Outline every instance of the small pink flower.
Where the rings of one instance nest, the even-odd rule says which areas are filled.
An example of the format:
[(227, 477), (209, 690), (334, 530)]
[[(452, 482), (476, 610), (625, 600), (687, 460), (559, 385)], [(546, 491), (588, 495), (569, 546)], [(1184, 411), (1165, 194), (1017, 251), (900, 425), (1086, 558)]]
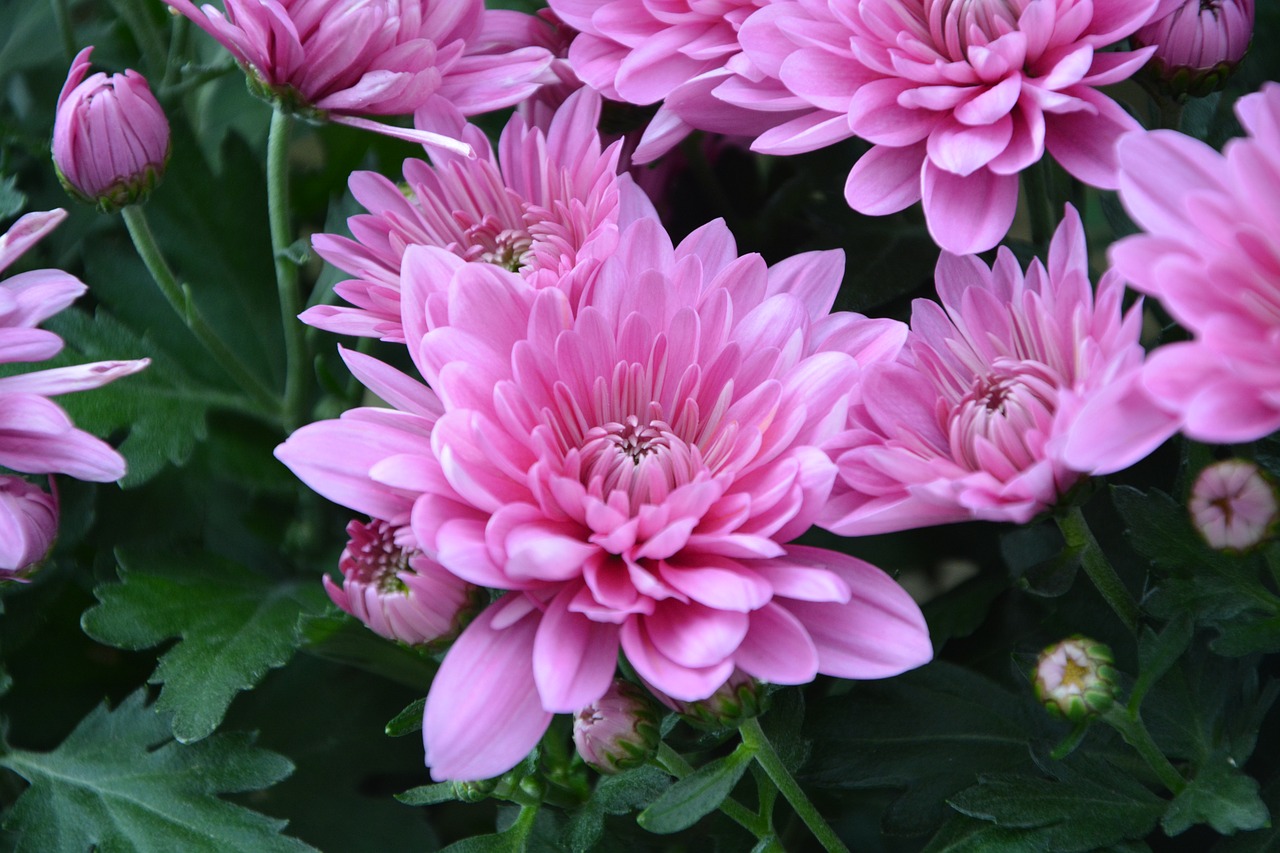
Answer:
[(703, 227), (675, 246), (652, 218), (632, 223), (578, 300), (559, 287), (536, 288), (512, 272), (427, 245), (407, 248), (402, 269), (403, 329), (414, 362), (438, 398), (436, 416), (406, 382), (370, 388), (403, 411), (355, 410), (340, 420), (303, 426), (276, 453), (319, 491), (349, 505), (392, 491), (413, 503), (407, 513), (416, 542), (450, 571), (475, 584), (507, 592), (464, 630), (443, 661), (429, 694), (423, 723), (427, 761), (436, 779), (485, 779), (510, 769), (538, 742), (554, 713), (573, 713), (602, 697), (613, 678), (620, 649), (639, 675), (667, 695), (687, 701), (711, 696), (737, 669), (773, 683), (805, 683), (820, 672), (855, 678), (885, 677), (924, 663), (932, 654), (920, 609), (890, 577), (860, 559), (787, 543), (808, 529), (827, 499), (836, 470), (819, 446), (839, 431), (862, 364), (894, 355), (904, 338), (901, 324), (829, 312), (843, 275), (839, 253), (809, 253), (769, 267), (757, 256), (738, 257), (732, 237), (719, 221)]
[(1018, 173), (1041, 159), (1046, 150), (1073, 176), (1096, 187), (1116, 187), (1115, 143), (1121, 134), (1139, 126), (1122, 108), (1096, 88), (1124, 80), (1144, 64), (1154, 47), (1131, 52), (1101, 50), (1127, 37), (1149, 18), (1158, 0), (861, 0), (855, 4), (818, 0), (778, 0), (748, 18), (738, 35), (747, 63), (736, 78), (718, 86), (715, 96), (743, 107), (773, 112), (786, 104), (773, 81), (810, 106), (804, 115), (762, 134), (753, 147), (764, 153), (791, 154), (823, 147), (854, 135), (874, 144), (852, 169), (845, 187), (845, 198), (853, 209), (873, 216), (897, 212), (922, 199), (929, 230), (940, 247), (957, 254), (980, 252), (996, 246), (1012, 223), (1018, 195)]
[(54, 127), (53, 158), (59, 178), (69, 193), (108, 212), (143, 200), (161, 179), (170, 151), (170, 132), (168, 122), (143, 76), (132, 70), (109, 76), (100, 72), (85, 79), (93, 47), (86, 47), (76, 56), (60, 95)]
[(517, 115), (506, 124), (495, 155), (481, 129), (471, 125), (439, 98), (419, 114), (419, 124), (467, 141), (478, 155), (474, 160), (437, 152), (434, 166), (412, 158), (403, 165), (408, 194), (375, 172), (356, 172), (349, 181), (353, 196), (370, 211), (348, 220), (354, 239), (322, 233), (312, 239), (320, 256), (357, 278), (340, 282), (334, 290), (355, 307), (317, 306), (300, 315), (305, 322), (333, 332), (401, 341), (401, 266), (407, 248), (418, 244), (445, 248), (466, 260), (494, 264), (520, 273), (537, 287), (559, 285), (579, 292), (600, 260), (615, 248), (619, 229), (639, 216), (656, 216), (648, 201), (627, 176), (617, 175), (620, 143), (603, 148), (596, 128), (601, 106), (599, 95), (585, 88), (571, 95), (556, 113), (547, 131), (529, 125)]
[[(991, 270), (977, 257), (942, 254), (935, 275), (942, 305), (922, 299), (914, 302), (910, 338), (897, 361), (870, 365), (861, 384), (860, 403), (852, 408), (848, 431), (827, 446), (839, 465), (840, 479), (821, 523), (838, 534), (864, 535), (974, 519), (1025, 522), (1049, 507), (1086, 474), (1115, 471), (1142, 458), (1176, 429), (1176, 421), (1141, 397), (1140, 305), (1122, 315), (1123, 281), (1112, 272), (1103, 276), (1095, 296), (1088, 277), (1085, 240), (1078, 214), (1070, 207), (1050, 246), (1047, 268), (1034, 260), (1024, 276), (1012, 254), (1002, 247)], [(1078, 443), (1095, 456), (1087, 467), (1066, 458), (1070, 442)]]
[[(82, 480), (109, 482), (125, 475), (125, 460), (105, 442), (74, 427), (67, 414), (48, 397), (94, 388), (143, 369), (149, 362), (148, 358), (134, 361), (109, 361), (21, 373), (0, 378), (0, 466), (19, 472), (36, 474), (63, 473)], [(0, 363), (43, 361), (60, 352), (63, 342), (56, 334), (36, 328), (37, 324), (67, 307), (87, 289), (83, 283), (61, 270), (43, 269), (21, 273), (0, 283)], [(0, 239), (0, 272), (66, 217), (63, 210), (23, 215)]]
[(1261, 91), (1238, 100), (1235, 110), (1249, 136), (1228, 142), (1222, 154), (1183, 134), (1165, 130), (1126, 136), (1119, 145), (1120, 197), (1131, 218), (1146, 232), (1117, 241), (1109, 254), (1115, 269), (1137, 289), (1158, 298), (1174, 319), (1193, 334), (1194, 340), (1164, 345), (1153, 352), (1143, 375), (1143, 387), (1162, 407), (1178, 414), (1184, 434), (1203, 442), (1234, 443), (1253, 441), (1280, 428), (1280, 234), (1280, 85), (1269, 82)]
[(1193, 486), (1189, 507), (1193, 522), (1211, 548), (1232, 551), (1248, 550), (1270, 537), (1280, 516), (1275, 489), (1254, 464), (1240, 459), (1230, 459), (1210, 465), (1201, 472)]
[(1247, 50), (1252, 37), (1254, 22), (1254, 0), (1175, 0), (1167, 14), (1160, 16), (1160, 10), (1169, 5), (1167, 0), (1151, 21), (1135, 32), (1131, 40), (1138, 45), (1152, 45), (1156, 48), (1152, 61), (1157, 77), (1169, 85), (1175, 95), (1185, 94), (1204, 95), (1221, 87)]
[(486, 12), (482, 0), (224, 0), (225, 13), (210, 4), (197, 8), (190, 0), (164, 0), (227, 48), (244, 68), (253, 86), (266, 98), (322, 118), (465, 153), (465, 149), (446, 139), (368, 121), (359, 116), (410, 114), (437, 93), (468, 115), (514, 105), (537, 89), (552, 57), (543, 48), (502, 43), (514, 12)]
[(42, 489), (16, 476), (0, 476), (0, 580), (23, 580), (22, 575), (45, 558), (52, 546), (57, 532), (58, 510), (56, 499)]
[(579, 757), (601, 773), (612, 774), (643, 765), (655, 754), (660, 740), (657, 706), (638, 685), (616, 678), (603, 696), (574, 714), (573, 739)]
[(550, 6), (560, 19), (580, 32), (570, 47), (569, 60), (580, 78), (610, 99), (641, 105), (661, 104), (645, 131), (634, 154), (635, 163), (645, 163), (668, 151), (695, 128), (725, 133), (754, 135), (805, 110), (806, 104), (793, 96), (787, 104), (773, 106), (774, 115), (737, 108), (712, 96), (711, 92), (731, 74), (729, 67), (741, 51), (737, 31), (753, 12), (769, 4), (766, 0), (568, 0), (551, 0)]
[(353, 519), (346, 528), (350, 540), (338, 560), (344, 583), (339, 587), (327, 574), (323, 579), (326, 590), (335, 604), (383, 637), (410, 645), (440, 645), (452, 639), (476, 609), (478, 589), (446, 571), (423, 553), (412, 540), (411, 531), (374, 519), (367, 524)]

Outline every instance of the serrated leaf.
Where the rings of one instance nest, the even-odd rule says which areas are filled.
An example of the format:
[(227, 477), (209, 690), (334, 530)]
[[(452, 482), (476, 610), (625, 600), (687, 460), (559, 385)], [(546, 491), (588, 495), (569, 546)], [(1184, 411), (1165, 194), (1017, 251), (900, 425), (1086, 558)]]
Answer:
[(1183, 613), (1174, 617), (1161, 633), (1157, 634), (1149, 628), (1144, 628), (1139, 640), (1139, 654), (1140, 670), (1131, 693), (1129, 704), (1131, 710), (1138, 709), (1143, 698), (1152, 686), (1172, 667), (1187, 648), (1194, 633), (1192, 619), (1189, 613)]
[(428, 656), (381, 637), (353, 618), (341, 612), (304, 615), (299, 626), (304, 650), (319, 657), (362, 669), (415, 689), (426, 690), (439, 666)]
[(415, 700), (387, 723), (385, 727), (385, 734), (391, 737), (400, 737), (422, 730), (423, 717), (425, 710), (425, 697)]
[(1176, 836), (1197, 824), (1206, 823), (1220, 834), (1229, 835), (1239, 831), (1260, 829), (1270, 824), (1269, 810), (1260, 796), (1257, 781), (1229, 764), (1225, 755), (1219, 753), (1203, 766), (1182, 792), (1171, 803), (1161, 822), (1161, 826), (1167, 835)]
[(128, 556), (119, 557), (121, 582), (101, 585), (94, 592), (100, 603), (83, 614), (81, 627), (97, 641), (129, 650), (147, 649), (174, 637), (181, 640), (161, 657), (150, 682), (164, 684), (156, 708), (173, 712), (173, 736), (187, 743), (207, 736), (219, 725), (236, 693), (255, 686), (269, 670), (286, 664), (299, 644), (298, 622), (300, 614), (322, 608), (324, 597), (317, 583), (279, 583), (254, 575), (238, 565), (208, 557), (181, 560), (171, 557)]
[(602, 777), (597, 784), (590, 799), (574, 814), (565, 832), (565, 840), (573, 853), (584, 853), (595, 848), (603, 834), (605, 816), (626, 814), (650, 804), (672, 785), (672, 779), (667, 773), (651, 765), (646, 765), (612, 776)]
[(740, 747), (736, 752), (710, 762), (675, 783), (637, 817), (637, 822), (647, 831), (659, 834), (668, 834), (686, 829), (717, 808), (730, 794), (752, 760), (751, 752)]
[(1129, 544), (1140, 554), (1162, 568), (1199, 570), (1207, 565), (1220, 567), (1229, 566), (1231, 558), (1210, 549), (1203, 542), (1190, 523), (1186, 508), (1178, 504), (1168, 495), (1158, 490), (1144, 492), (1125, 485), (1111, 488), (1111, 498), (1126, 524)]
[(34, 753), (16, 750), (0, 757), (0, 762), (32, 783), (6, 817), (5, 827), (19, 832), (18, 853), (83, 853), (88, 850), (151, 853), (224, 853), (235, 850), (298, 852), (314, 850), (303, 842), (278, 834), (287, 824), (217, 798), (217, 794), (260, 790), (288, 776), (294, 768), (285, 757), (254, 746), (251, 734), (221, 734), (189, 746), (172, 741), (166, 719), (144, 704), (143, 691), (137, 691), (112, 711), (100, 705), (51, 753)]
[(395, 799), (402, 804), (413, 806), (420, 806), (433, 805), (456, 800), (454, 785), (449, 782), (442, 782), (413, 788), (395, 795)]

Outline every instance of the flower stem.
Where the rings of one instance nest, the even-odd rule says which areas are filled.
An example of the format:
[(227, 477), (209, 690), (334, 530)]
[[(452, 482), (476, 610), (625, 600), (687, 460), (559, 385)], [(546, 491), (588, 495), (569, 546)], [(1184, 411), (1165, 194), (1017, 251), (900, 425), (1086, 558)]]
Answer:
[(1046, 173), (1047, 164), (1043, 159), (1023, 170), (1023, 183), (1029, 214), (1031, 229), (1031, 238), (1037, 251), (1042, 251), (1048, 246), (1053, 229), (1050, 213), (1050, 201)]
[(1072, 506), (1064, 513), (1055, 514), (1055, 518), (1068, 547), (1081, 550), (1083, 568), (1101, 594), (1130, 632), (1137, 634), (1139, 615), (1137, 603), (1108, 560), (1094, 537), (1082, 512), (1078, 506)]
[[(728, 796), (719, 806), (719, 810), (759, 839), (764, 838), (768, 833), (768, 829), (757, 815), (734, 799)], [(679, 779), (691, 774), (695, 770), (681, 755), (664, 742), (660, 742), (655, 760), (662, 769)]]
[(269, 219), (279, 301), (281, 309), (286, 355), (286, 375), (283, 410), (284, 427), (290, 432), (301, 424), (305, 373), (308, 363), (305, 351), (304, 329), (297, 317), (301, 310), (301, 301), (298, 286), (298, 267), (286, 253), (293, 240), (289, 217), (289, 179), (287, 157), (292, 117), (275, 106), (269, 130), (267, 170)]
[(142, 208), (137, 205), (128, 205), (120, 211), (138, 253), (164, 297), (191, 332), (219, 364), (255, 402), (263, 414), (274, 420), (279, 412), (279, 404), (274, 394), (259, 378), (250, 371), (207, 324), (191, 297), (189, 290), (179, 283), (159, 249)]
[(1114, 728), (1130, 746), (1134, 748), (1145, 761), (1167, 789), (1176, 796), (1183, 791), (1187, 784), (1184, 778), (1154, 742), (1141, 718), (1136, 711), (1130, 712), (1117, 705), (1103, 715), (1102, 719)]
[(801, 818), (828, 853), (848, 853), (848, 849), (817, 810), (787, 769), (760, 726), (758, 719), (753, 717), (743, 723), (739, 730), (743, 743), (753, 750), (757, 760), (797, 814)]

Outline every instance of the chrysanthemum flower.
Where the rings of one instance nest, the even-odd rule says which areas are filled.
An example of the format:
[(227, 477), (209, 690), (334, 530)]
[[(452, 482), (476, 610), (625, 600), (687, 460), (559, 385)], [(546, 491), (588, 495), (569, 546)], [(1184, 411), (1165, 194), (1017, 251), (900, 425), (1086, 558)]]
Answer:
[(1280, 515), (1275, 489), (1268, 478), (1253, 463), (1240, 459), (1229, 459), (1208, 466), (1201, 472), (1193, 486), (1188, 508), (1194, 524), (1210, 547), (1221, 550), (1242, 551), (1252, 548), (1272, 535)]
[(1138, 45), (1151, 45), (1156, 48), (1151, 64), (1155, 77), (1167, 86), (1173, 95), (1204, 95), (1222, 87), (1248, 49), (1253, 33), (1255, 9), (1253, 0), (1165, 0), (1150, 22), (1134, 33), (1133, 42)]
[[(1149, 18), (1158, 0), (864, 0), (854, 4), (807, 0), (779, 0), (746, 20), (738, 37), (754, 73), (774, 78), (812, 107), (811, 113), (763, 133), (753, 147), (764, 153), (787, 154), (816, 149), (855, 135), (875, 144), (853, 167), (845, 187), (846, 200), (856, 210), (873, 216), (897, 212), (922, 199), (929, 231), (941, 247), (958, 255), (992, 248), (1007, 233), (1016, 209), (1019, 172), (1040, 160), (1046, 150), (1071, 174), (1094, 187), (1116, 187), (1114, 144), (1122, 133), (1139, 127), (1126, 111), (1095, 88), (1125, 79), (1142, 66), (1154, 49), (1101, 52), (1103, 48), (1127, 37)], [(715, 95), (746, 108), (775, 109), (776, 94), (744, 78), (743, 86), (730, 81), (717, 88)]]
[[(27, 372), (0, 378), (0, 467), (31, 475), (61, 473), (83, 480), (105, 482), (118, 479), (125, 474), (125, 460), (105, 442), (76, 428), (64, 411), (48, 397), (97, 387), (146, 367), (148, 360), (110, 361)], [(61, 350), (64, 342), (55, 334), (35, 326), (68, 306), (87, 289), (84, 284), (61, 270), (45, 269), (23, 272), (0, 282), (0, 363), (36, 362), (51, 358)], [(24, 554), (33, 553), (52, 540), (47, 518), (51, 512), (56, 519), (56, 504), (11, 484), (0, 504), (0, 530), (19, 530), (30, 547), (21, 549)], [(64, 210), (23, 215), (0, 239), (0, 272), (65, 218)], [(12, 572), (25, 566), (6, 566)]]
[(515, 115), (505, 127), (495, 155), (481, 129), (468, 124), (445, 102), (436, 99), (419, 117), (419, 124), (467, 141), (479, 155), (474, 159), (437, 152), (434, 166), (412, 158), (403, 165), (408, 194), (376, 172), (355, 172), (349, 181), (353, 195), (369, 212), (347, 220), (354, 238), (324, 234), (312, 238), (316, 251), (333, 265), (358, 277), (338, 284), (335, 291), (354, 306), (317, 306), (303, 313), (304, 322), (333, 332), (402, 341), (400, 307), (401, 265), (407, 246), (426, 245), (446, 248), (466, 260), (496, 264), (520, 273), (539, 287), (557, 283), (579, 291), (599, 260), (615, 248), (619, 227), (640, 216), (655, 216), (648, 201), (627, 176), (617, 175), (620, 142), (603, 149), (596, 127), (600, 112), (599, 94), (579, 89), (560, 107), (546, 132)]
[(56, 537), (58, 518), (58, 505), (54, 497), (37, 486), (17, 476), (5, 475), (0, 477), (0, 581), (22, 580), (25, 572), (42, 561), (48, 553)]
[[(931, 650), (922, 616), (907, 594), (883, 572), (852, 556), (786, 544), (809, 527), (828, 497), (836, 468), (819, 446), (842, 427), (861, 364), (894, 355), (904, 336), (900, 323), (829, 313), (843, 272), (839, 253), (810, 253), (768, 268), (757, 255), (738, 257), (731, 236), (720, 221), (701, 228), (675, 248), (656, 221), (633, 223), (577, 303), (558, 287), (536, 289), (520, 276), (489, 264), (471, 264), (438, 247), (413, 246), (405, 253), (403, 309), (409, 351), (443, 409), (427, 434), (422, 416), (408, 420), (367, 413), (303, 427), (276, 454), (323, 493), (394, 488), (417, 493), (409, 519), (417, 541), (448, 570), (478, 585), (509, 591), (467, 627), (448, 653), (428, 696), (424, 725), (427, 760), (436, 779), (485, 779), (511, 768), (538, 742), (554, 713), (572, 713), (602, 697), (613, 677), (620, 648), (641, 677), (671, 697), (690, 701), (710, 696), (736, 669), (773, 683), (805, 683), (820, 672), (854, 678), (886, 677), (927, 661)], [(317, 479), (312, 461), (327, 453), (325, 465), (344, 467)]]
[(1280, 84), (1267, 83), (1261, 91), (1237, 101), (1236, 112), (1250, 136), (1230, 141), (1222, 154), (1183, 134), (1165, 130), (1127, 136), (1120, 142), (1120, 197), (1132, 219), (1147, 232), (1118, 241), (1111, 249), (1112, 264), (1137, 289), (1157, 297), (1175, 320), (1194, 334), (1194, 340), (1164, 345), (1154, 351), (1144, 373), (1145, 390), (1182, 419), (1182, 432), (1196, 440), (1220, 443), (1250, 442), (1280, 429), (1280, 188)]
[(544, 48), (501, 43), (512, 12), (486, 12), (482, 0), (224, 0), (225, 12), (209, 4), (198, 8), (189, 0), (164, 0), (228, 49), (249, 75), (251, 85), (265, 97), (313, 116), (430, 144), (448, 145), (448, 139), (428, 139), (426, 135), (369, 121), (360, 116), (410, 114), (437, 93), (469, 115), (514, 105), (536, 90), (552, 57)]
[[(1025, 522), (1049, 507), (1087, 473), (1103, 473), (1133, 464), (1171, 434), (1177, 422), (1148, 402), (1143, 406), (1123, 394), (1098, 405), (1100, 395), (1118, 387), (1135, 393), (1144, 352), (1139, 344), (1140, 305), (1122, 316), (1123, 281), (1111, 271), (1104, 275), (1094, 296), (1088, 277), (1085, 241), (1078, 214), (1070, 207), (1050, 246), (1047, 269), (1035, 260), (1024, 276), (1012, 254), (1002, 247), (992, 270), (975, 256), (941, 255), (935, 276), (942, 305), (924, 299), (914, 302), (910, 336), (897, 361), (872, 365), (864, 372), (860, 404), (851, 409), (849, 430), (828, 446), (839, 466), (840, 479), (820, 524), (843, 535), (864, 535), (974, 519)], [(1094, 468), (1074, 467), (1063, 458), (1068, 439), (1095, 446), (1101, 459)], [(1081, 408), (1092, 402), (1091, 418), (1080, 417)]]
[(754, 135), (807, 109), (807, 103), (793, 96), (771, 106), (773, 115), (737, 108), (712, 96), (711, 92), (731, 75), (730, 62), (741, 53), (737, 32), (747, 18), (769, 0), (550, 0), (550, 6), (562, 21), (580, 32), (570, 47), (569, 60), (580, 78), (610, 99), (641, 105), (661, 104), (646, 129), (634, 153), (635, 163), (647, 162), (666, 152), (694, 129)]

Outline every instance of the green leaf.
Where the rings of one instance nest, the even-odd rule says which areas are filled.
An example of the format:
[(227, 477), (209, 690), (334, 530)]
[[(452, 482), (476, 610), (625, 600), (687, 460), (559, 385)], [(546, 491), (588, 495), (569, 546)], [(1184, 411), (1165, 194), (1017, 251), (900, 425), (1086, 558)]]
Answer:
[(677, 782), (637, 817), (638, 823), (649, 832), (667, 834), (686, 829), (717, 808), (730, 794), (752, 760), (752, 752), (740, 746), (734, 753), (708, 763)]
[(16, 176), (11, 175), (0, 179), (0, 220), (8, 220), (15, 217), (25, 209), (27, 202), (27, 196), (16, 188), (17, 180)]
[(399, 737), (422, 730), (423, 718), (425, 710), (425, 696), (415, 700), (385, 725), (385, 734), (391, 737)]
[(976, 819), (957, 813), (951, 816), (940, 830), (923, 849), (922, 853), (1044, 853), (1035, 840), (1019, 830), (1003, 828), (987, 821)]
[(1224, 754), (1218, 754), (1205, 764), (1182, 792), (1171, 803), (1160, 824), (1168, 836), (1175, 836), (1198, 824), (1207, 823), (1220, 834), (1229, 835), (1239, 831), (1259, 829), (1270, 825), (1269, 811), (1259, 794), (1259, 786), (1255, 780), (1230, 764)]
[[(174, 637), (181, 640), (163, 655), (150, 681), (164, 684), (156, 708), (173, 712), (173, 735), (187, 743), (207, 736), (218, 726), (236, 693), (255, 686), (270, 669), (285, 665), (299, 644), (298, 615), (323, 607), (323, 595), (316, 583), (278, 583), (252, 574), (240, 566), (213, 558), (133, 557), (119, 557), (121, 582), (101, 585), (94, 592), (100, 603), (82, 615), (83, 630), (99, 642), (131, 650), (150, 648)], [(145, 570), (133, 571), (133, 565), (145, 565)]]
[(645, 765), (619, 774), (600, 778), (590, 799), (573, 815), (565, 834), (568, 845), (574, 853), (584, 853), (595, 848), (603, 835), (605, 815), (622, 815), (649, 805), (672, 785), (671, 776), (653, 765)]
[(34, 753), (16, 750), (0, 757), (0, 762), (32, 783), (7, 816), (5, 827), (20, 833), (16, 851), (38, 853), (83, 853), (88, 850), (151, 853), (224, 853), (235, 850), (272, 851), (310, 851), (314, 848), (279, 834), (286, 823), (219, 799), (216, 794), (259, 790), (287, 777), (294, 767), (285, 757), (254, 746), (252, 734), (220, 734), (191, 746), (172, 741), (166, 719), (144, 704), (143, 691), (135, 692), (113, 711), (99, 705), (52, 753)]
[(1163, 800), (1122, 773), (1112, 770), (1100, 761), (1088, 762), (1088, 772), (1070, 772), (1055, 780), (1016, 774), (985, 774), (978, 784), (958, 794), (949, 801), (957, 811), (1006, 829), (1021, 829), (1043, 849), (1067, 853), (1091, 850), (1146, 836), (1155, 826), (1166, 806)]
[(1161, 491), (1142, 492), (1126, 485), (1111, 488), (1112, 501), (1126, 523), (1129, 544), (1140, 554), (1162, 568), (1199, 570), (1207, 566), (1230, 567), (1233, 559), (1208, 548), (1191, 525), (1186, 508)]
[(1174, 617), (1158, 636), (1149, 628), (1144, 628), (1139, 640), (1139, 650), (1140, 672), (1131, 693), (1129, 708), (1136, 711), (1146, 693), (1173, 666), (1189, 645), (1193, 634), (1193, 623), (1189, 612)]
[(438, 667), (436, 662), (424, 654), (381, 637), (353, 618), (340, 611), (316, 615), (304, 614), (299, 626), (304, 650), (319, 657), (362, 669), (423, 692), (430, 684)]
[(1280, 650), (1280, 615), (1255, 619), (1243, 618), (1239, 620), (1223, 622), (1217, 626), (1220, 633), (1219, 637), (1210, 643), (1216, 653), (1226, 656), (1241, 656), (1258, 652), (1269, 654)]
[(450, 782), (444, 782), (416, 787), (402, 793), (395, 795), (395, 799), (402, 804), (413, 806), (420, 806), (433, 805), (456, 800), (454, 784)]

